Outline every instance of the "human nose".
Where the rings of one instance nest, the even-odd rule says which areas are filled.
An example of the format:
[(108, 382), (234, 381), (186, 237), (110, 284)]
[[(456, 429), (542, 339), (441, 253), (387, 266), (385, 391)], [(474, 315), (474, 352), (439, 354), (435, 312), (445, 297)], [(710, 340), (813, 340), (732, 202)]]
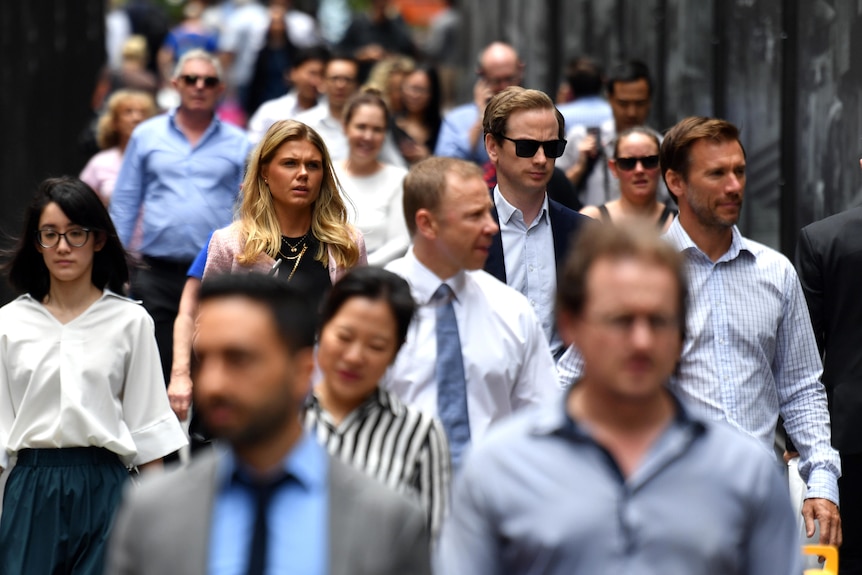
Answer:
[(485, 220), (485, 233), (492, 236), (497, 234), (499, 231), (499, 226), (489, 211), (486, 213)]
[(362, 345), (358, 342), (353, 342), (346, 347), (342, 355), (343, 359), (349, 364), (354, 365), (361, 363), (363, 356), (363, 352)]
[(650, 347), (655, 335), (655, 329), (651, 324), (648, 318), (644, 317), (638, 317), (633, 320), (630, 330), (631, 341), (635, 347), (641, 349)]

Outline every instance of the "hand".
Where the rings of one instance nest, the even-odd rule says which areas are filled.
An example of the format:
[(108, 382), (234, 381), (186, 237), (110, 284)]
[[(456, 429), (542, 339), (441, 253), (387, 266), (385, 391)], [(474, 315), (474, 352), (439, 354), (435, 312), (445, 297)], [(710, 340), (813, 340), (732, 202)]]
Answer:
[(489, 84), (482, 78), (479, 78), (474, 85), (474, 92), (473, 90), (474, 101), (479, 111), (480, 122), (484, 114), (484, 111), (487, 104), (494, 95)]
[(188, 373), (182, 374), (172, 373), (170, 382), (167, 391), (171, 408), (181, 422), (187, 419), (192, 396), (192, 381)]
[(802, 511), (805, 524), (807, 537), (812, 537), (815, 532), (815, 519), (820, 523), (820, 536), (819, 543), (825, 545), (841, 546), (843, 539), (842, 535), (840, 514), (837, 506), (829, 500), (821, 498), (811, 498), (804, 501)]
[(582, 157), (584, 162), (586, 162), (587, 158), (595, 158), (598, 153), (597, 138), (592, 134), (587, 134), (578, 144), (579, 161)]
[(431, 155), (430, 151), (426, 146), (417, 143), (411, 140), (405, 140), (400, 141), (399, 146), (401, 153), (410, 164), (415, 163), (430, 156)]
[(795, 451), (787, 451), (785, 450), (783, 454), (783, 460), (785, 464), (789, 463), (793, 458), (799, 457), (799, 453)]

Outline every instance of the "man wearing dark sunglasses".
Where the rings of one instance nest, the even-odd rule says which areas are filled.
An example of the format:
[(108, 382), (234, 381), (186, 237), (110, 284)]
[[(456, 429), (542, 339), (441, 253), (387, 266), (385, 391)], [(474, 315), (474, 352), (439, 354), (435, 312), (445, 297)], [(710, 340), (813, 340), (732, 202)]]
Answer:
[(541, 91), (512, 86), (501, 91), (491, 99), (486, 108), (483, 119), (484, 140), (488, 156), (496, 171), (497, 184), (492, 193), (495, 207), (494, 213), (501, 231), (495, 237), (484, 269), (526, 296), (539, 318), (555, 359), (562, 351), (562, 342), (555, 330), (554, 305), (559, 263), (565, 260), (571, 238), (589, 219), (549, 198), (545, 190), (553, 172), (556, 158), (562, 155), (566, 147), (563, 118), (549, 97)]
[(224, 90), (220, 63), (216, 57), (202, 50), (192, 50), (183, 55), (175, 69), (172, 82), (181, 99), (178, 107), (139, 125), (135, 130), (127, 147), (110, 206), (110, 212), (122, 242), (129, 249), (141, 213), (143, 238), (135, 247), (145, 264), (134, 275), (131, 287), (135, 297), (140, 299), (155, 321), (156, 335), (166, 381), (170, 379), (173, 325), (189, 265), (203, 246), (212, 230), (227, 225), (231, 219), (250, 145), (244, 133), (236, 127), (221, 122), (215, 115), (216, 106)]

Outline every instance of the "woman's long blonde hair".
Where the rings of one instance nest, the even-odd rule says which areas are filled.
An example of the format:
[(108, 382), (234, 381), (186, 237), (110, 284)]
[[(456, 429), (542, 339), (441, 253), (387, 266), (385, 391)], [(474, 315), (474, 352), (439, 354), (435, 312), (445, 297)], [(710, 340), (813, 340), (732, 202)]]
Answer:
[(263, 252), (276, 259), (281, 247), (281, 231), (276, 216), (271, 193), (262, 176), (261, 169), (272, 161), (278, 148), (286, 142), (296, 140), (307, 140), (320, 151), (322, 157), (323, 179), (318, 197), (312, 205), (311, 233), (321, 244), (314, 258), (323, 263), (328, 264), (327, 246), (331, 249), (336, 265), (347, 268), (354, 266), (359, 260), (359, 249), (356, 243), (353, 227), (347, 222), (347, 211), (326, 145), (320, 135), (310, 127), (294, 120), (282, 120), (273, 124), (251, 154), (247, 170), (242, 185), (243, 200), (239, 209), (238, 219), (241, 235), (245, 241), (243, 252), (237, 258), (240, 264), (251, 265)]

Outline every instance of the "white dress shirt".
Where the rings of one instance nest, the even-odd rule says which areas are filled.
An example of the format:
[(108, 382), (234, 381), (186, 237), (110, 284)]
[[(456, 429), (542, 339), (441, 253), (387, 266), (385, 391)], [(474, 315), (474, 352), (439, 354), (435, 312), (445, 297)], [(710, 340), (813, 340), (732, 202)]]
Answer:
[[(462, 349), (467, 392), (471, 439), (474, 444), (482, 438), (492, 423), (526, 406), (559, 399), (561, 391), (557, 384), (554, 362), (537, 317), (524, 296), (484, 271), (478, 270), (459, 273), (445, 281), (455, 293), (454, 306)], [(432, 415), (437, 416), (436, 355), (436, 309), (431, 297), (443, 281), (418, 261), (410, 247), (405, 256), (390, 263), (386, 268), (404, 277), (410, 284), (414, 298), (420, 306), (408, 332), (407, 340), (380, 385), (406, 402)]]
[(339, 162), (334, 169), (346, 196), (350, 200), (347, 204), (349, 221), (361, 231), (364, 237), (370, 265), (384, 265), (393, 260), (404, 255), (410, 243), (410, 239), (403, 212), (403, 181), (407, 173), (406, 169), (385, 163), (380, 170), (368, 176), (354, 176), (349, 174)]
[(26, 448), (102, 447), (116, 453), (126, 466), (145, 463), (174, 452), (187, 443), (186, 437), (169, 405), (154, 335), (153, 321), (143, 307), (106, 289), (101, 297), (80, 315), (63, 325), (41, 303), (26, 294), (0, 309), (0, 467), (8, 467), (8, 456)]
[(493, 197), (498, 214), (506, 273), (506, 283), (517, 290), (526, 297), (539, 318), (544, 333), (554, 357), (563, 345), (561, 339), (557, 336), (555, 327), (556, 263), (553, 236), (548, 207), (548, 199), (546, 193), (540, 212), (531, 224), (526, 224), (522, 211), (511, 205), (503, 196), (496, 186)]
[(300, 108), (297, 94), (293, 90), (282, 96), (265, 102), (255, 111), (249, 121), (247, 129), (249, 141), (256, 145), (262, 138), (271, 125), (280, 120), (293, 119), (306, 109)]

